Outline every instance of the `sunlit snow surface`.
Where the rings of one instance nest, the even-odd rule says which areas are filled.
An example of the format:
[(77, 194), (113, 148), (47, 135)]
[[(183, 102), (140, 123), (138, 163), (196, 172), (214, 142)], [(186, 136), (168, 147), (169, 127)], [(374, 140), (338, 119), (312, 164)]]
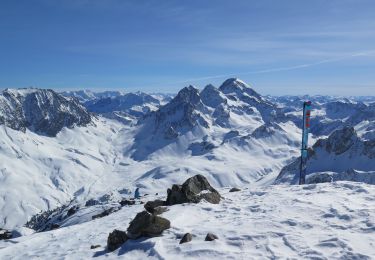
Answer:
[[(115, 229), (126, 230), (131, 219), (142, 209), (143, 205), (125, 207), (109, 216), (85, 223), (47, 232), (37, 233), (0, 243), (0, 259), (30, 259), (34, 258), (47, 259), (85, 259), (93, 257), (113, 259), (119, 257), (126, 259), (202, 259), (273, 259), (277, 258), (312, 259), (370, 259), (375, 257), (375, 186), (360, 183), (338, 182), (330, 184), (316, 184), (300, 186), (288, 186), (278, 185), (259, 188), (244, 188), (241, 192), (229, 193), (227, 188), (218, 189), (224, 198), (220, 204), (215, 205), (204, 202), (197, 204), (187, 204), (171, 206), (163, 216), (169, 219), (172, 227), (159, 237), (129, 241), (116, 251), (110, 253), (105, 250), (108, 233)], [(193, 233), (193, 241), (179, 246), (179, 240), (185, 232)], [(217, 235), (220, 239), (210, 242), (203, 241), (208, 231)], [(91, 250), (89, 246), (99, 244), (99, 248)], [(144, 201), (153, 198), (148, 196)]]

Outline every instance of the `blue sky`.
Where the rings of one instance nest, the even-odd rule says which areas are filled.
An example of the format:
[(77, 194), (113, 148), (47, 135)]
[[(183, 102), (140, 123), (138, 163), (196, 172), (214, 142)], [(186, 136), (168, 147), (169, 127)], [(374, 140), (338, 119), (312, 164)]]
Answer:
[(30, 86), (60, 89), (123, 89), (127, 91), (141, 90), (148, 92), (174, 92), (191, 83), (201, 88), (209, 82), (217, 86), (229, 77), (240, 77), (260, 93), (277, 95), (290, 94), (375, 95), (375, 0), (291, 0), (183, 1), (68, 0), (0, 0), (0, 88)]

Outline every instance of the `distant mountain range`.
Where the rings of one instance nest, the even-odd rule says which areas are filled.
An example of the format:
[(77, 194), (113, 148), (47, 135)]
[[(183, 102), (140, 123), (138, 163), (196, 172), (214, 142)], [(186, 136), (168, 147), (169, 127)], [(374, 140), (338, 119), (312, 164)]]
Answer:
[(154, 193), (163, 191), (173, 183), (180, 183), (193, 174), (203, 174), (216, 186), (268, 185), (275, 183), (297, 183), (301, 136), (302, 105), (305, 100), (310, 99), (313, 105), (308, 166), (308, 179), (312, 182), (348, 179), (374, 183), (375, 164), (371, 163), (374, 157), (375, 125), (375, 99), (371, 97), (347, 98), (320, 96), (284, 96), (280, 97), (264, 96), (239, 79), (231, 78), (218, 87), (209, 84), (201, 90), (193, 86), (184, 87), (176, 95), (164, 94), (128, 93), (113, 91), (97, 93), (89, 91), (77, 91), (58, 93), (52, 90), (38, 89), (7, 89), (0, 93), (0, 196), (1, 215), (0, 226), (11, 228), (22, 225), (33, 215), (42, 210), (52, 209), (67, 203), (78, 203), (114, 190), (126, 190), (133, 192), (136, 186), (144, 192)]

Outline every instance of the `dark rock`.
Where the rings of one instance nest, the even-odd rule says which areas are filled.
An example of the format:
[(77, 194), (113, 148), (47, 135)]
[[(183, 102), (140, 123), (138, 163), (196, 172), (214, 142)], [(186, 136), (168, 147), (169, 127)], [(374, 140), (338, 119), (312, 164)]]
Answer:
[(78, 206), (74, 206), (72, 207), (68, 210), (67, 215), (68, 217), (74, 214), (78, 211), (79, 207)]
[(232, 188), (228, 191), (231, 192), (237, 192), (242, 190), (240, 189), (235, 187), (233, 188)]
[(135, 218), (131, 221), (129, 226), (127, 230), (130, 237), (135, 239), (140, 237), (143, 236), (148, 237), (159, 236), (165, 230), (170, 228), (170, 221), (162, 217), (151, 214), (146, 211), (145, 211), (138, 213)]
[(92, 245), (91, 244), (90, 249), (95, 249), (100, 247), (100, 245)]
[(86, 201), (85, 206), (87, 207), (97, 205), (101, 203), (97, 200), (95, 199), (88, 199), (90, 200)]
[(220, 201), (221, 196), (209, 183), (205, 177), (201, 175), (196, 175), (186, 180), (182, 185), (173, 185), (172, 188), (167, 190), (168, 195), (166, 203), (168, 205), (172, 205), (184, 203), (197, 203), (204, 199), (209, 202), (217, 205)]
[(166, 202), (161, 200), (155, 200), (153, 201), (148, 201), (144, 206), (144, 207), (148, 212), (153, 213), (154, 213), (154, 210), (156, 207), (163, 206), (167, 203)]
[(123, 206), (128, 206), (135, 205), (135, 201), (133, 200), (123, 199), (120, 201), (120, 205)]
[(118, 209), (113, 207), (111, 208), (110, 208), (96, 215), (93, 215), (92, 218), (93, 220), (99, 218), (101, 218), (107, 216), (112, 213), (118, 211)]
[(56, 223), (52, 223), (50, 228), (51, 230), (60, 228), (60, 225)]
[(4, 229), (0, 229), (0, 240), (9, 239), (13, 238), (12, 237), (12, 232)]
[(190, 233), (186, 233), (182, 238), (179, 243), (180, 244), (186, 243), (192, 241), (192, 235)]
[(107, 241), (107, 247), (109, 251), (113, 251), (117, 249), (124, 243), (128, 240), (128, 236), (127, 236), (126, 232), (118, 230), (115, 229), (114, 231), (109, 234)]
[(211, 233), (207, 233), (205, 240), (206, 241), (212, 241), (218, 239), (218, 238), (215, 234)]

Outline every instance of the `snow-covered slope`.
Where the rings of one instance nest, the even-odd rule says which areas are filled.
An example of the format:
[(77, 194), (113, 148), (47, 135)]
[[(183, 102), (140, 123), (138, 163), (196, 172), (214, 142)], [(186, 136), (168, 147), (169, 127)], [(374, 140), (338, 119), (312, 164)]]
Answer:
[(55, 208), (70, 201), (79, 195), (88, 192), (94, 182), (98, 182), (109, 172), (113, 171), (113, 165), (116, 161), (117, 151), (113, 147), (112, 141), (119, 126), (113, 122), (108, 122), (101, 120), (95, 120), (95, 125), (84, 127), (78, 127), (73, 129), (65, 128), (53, 138), (36, 134), (28, 130), (24, 133), (0, 125), (0, 227), (10, 228), (23, 225), (33, 215), (41, 211)]
[[(162, 215), (171, 221), (171, 228), (165, 231), (162, 236), (146, 239), (129, 240), (115, 252), (107, 252), (106, 247), (108, 234), (115, 229), (125, 230), (136, 214), (142, 210), (143, 205), (128, 206), (106, 217), (84, 223), (46, 232), (29, 235), (7, 241), (0, 242), (0, 259), (28, 259), (32, 258), (51, 259), (80, 259), (97, 258), (116, 259), (120, 257), (128, 259), (285, 259), (373, 259), (375, 255), (374, 219), (375, 215), (375, 186), (358, 183), (340, 182), (339, 183), (298, 186), (275, 186), (245, 189), (239, 192), (228, 193), (228, 189), (218, 189), (224, 198), (220, 204), (211, 204), (204, 202), (197, 204), (172, 205), (167, 212)], [(187, 232), (193, 233), (193, 241), (179, 245), (180, 238)], [(208, 231), (216, 234), (219, 238), (214, 241), (203, 241)], [(100, 245), (95, 249), (90, 249), (90, 245)]]

